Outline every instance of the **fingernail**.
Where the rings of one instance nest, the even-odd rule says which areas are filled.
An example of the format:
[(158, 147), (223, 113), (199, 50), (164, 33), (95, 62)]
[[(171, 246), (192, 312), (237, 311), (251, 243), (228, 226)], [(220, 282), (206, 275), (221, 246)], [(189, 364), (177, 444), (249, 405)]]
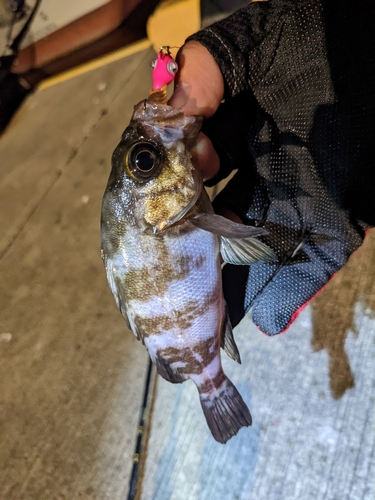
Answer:
[(169, 105), (176, 108), (181, 108), (186, 105), (191, 93), (191, 85), (186, 83), (181, 82), (177, 85), (171, 98), (169, 101)]

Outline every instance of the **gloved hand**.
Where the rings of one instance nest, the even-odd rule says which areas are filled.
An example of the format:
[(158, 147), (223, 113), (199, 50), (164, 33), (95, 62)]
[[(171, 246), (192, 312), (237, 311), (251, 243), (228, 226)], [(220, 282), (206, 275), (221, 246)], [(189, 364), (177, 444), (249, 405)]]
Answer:
[[(234, 169), (239, 170), (213, 203), (216, 211), (233, 219), (266, 228), (270, 233), (263, 240), (273, 248), (279, 259), (277, 263), (258, 263), (249, 267), (226, 265), (223, 270), (223, 284), (233, 326), (237, 324), (251, 307), (253, 322), (266, 334), (272, 335), (285, 331), (301, 309), (346, 262), (352, 252), (361, 245), (366, 229), (375, 224), (375, 207), (371, 208), (375, 200), (373, 164), (371, 150), (375, 127), (375, 97), (365, 100), (361, 86), (356, 84), (357, 73), (349, 73), (347, 85), (339, 79), (345, 66), (340, 57), (340, 37), (327, 45), (321, 7), (315, 1), (273, 9), (266, 3), (254, 4), (196, 35), (185, 45), (178, 56), (179, 71), (172, 105), (183, 106), (186, 114), (203, 114), (207, 119), (203, 129), (210, 139), (202, 135), (197, 144), (194, 161), (206, 177), (215, 182), (225, 177)], [(365, 85), (374, 85), (374, 69)], [(371, 187), (362, 181), (363, 177), (371, 181)], [(328, 10), (325, 20), (330, 19)]]

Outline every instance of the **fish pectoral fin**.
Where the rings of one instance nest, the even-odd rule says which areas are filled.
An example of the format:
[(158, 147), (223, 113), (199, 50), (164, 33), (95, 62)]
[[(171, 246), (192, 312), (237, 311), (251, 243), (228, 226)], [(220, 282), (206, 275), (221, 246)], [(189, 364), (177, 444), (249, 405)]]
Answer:
[(249, 226), (235, 222), (217, 214), (205, 213), (201, 213), (188, 220), (197, 227), (222, 237), (231, 238), (242, 238), (240, 239), (251, 237), (267, 235), (268, 233), (264, 228)]
[(220, 238), (220, 250), (223, 260), (227, 263), (238, 265), (248, 265), (253, 264), (261, 260), (269, 262), (277, 261), (277, 258), (273, 250), (264, 243), (252, 237), (241, 239), (234, 239), (223, 237)]
[(277, 261), (277, 258), (273, 250), (265, 244), (253, 237), (266, 235), (267, 231), (263, 228), (255, 227), (237, 223), (219, 215), (202, 213), (189, 220), (195, 226), (219, 236), (221, 244), (221, 253), (224, 261), (228, 263), (240, 265), (247, 265), (252, 264), (260, 260), (269, 261)]
[(202, 409), (206, 419), (209, 428), (215, 440), (224, 444), (239, 431), (243, 427), (252, 425), (252, 419), (248, 408), (238, 391), (231, 381), (226, 377), (220, 388), (210, 393), (199, 393)]
[(169, 382), (174, 383), (182, 383), (189, 378), (178, 370), (173, 369), (171, 365), (164, 359), (161, 356), (157, 355), (152, 359), (156, 367), (158, 372), (163, 378)]
[(234, 338), (231, 324), (227, 307), (225, 303), (225, 319), (223, 325), (221, 336), (221, 346), (229, 357), (241, 365), (241, 360), (239, 351)]

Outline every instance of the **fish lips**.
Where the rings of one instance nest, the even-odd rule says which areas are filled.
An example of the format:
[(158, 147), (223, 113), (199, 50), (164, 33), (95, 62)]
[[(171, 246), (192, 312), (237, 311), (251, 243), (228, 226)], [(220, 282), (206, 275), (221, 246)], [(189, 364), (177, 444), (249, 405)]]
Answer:
[(176, 141), (183, 141), (189, 149), (193, 147), (196, 141), (197, 136), (201, 128), (203, 120), (203, 116), (185, 116), (183, 110), (164, 104), (149, 102), (147, 99), (142, 101), (135, 106), (132, 121), (138, 123), (138, 132), (151, 139), (166, 145)]

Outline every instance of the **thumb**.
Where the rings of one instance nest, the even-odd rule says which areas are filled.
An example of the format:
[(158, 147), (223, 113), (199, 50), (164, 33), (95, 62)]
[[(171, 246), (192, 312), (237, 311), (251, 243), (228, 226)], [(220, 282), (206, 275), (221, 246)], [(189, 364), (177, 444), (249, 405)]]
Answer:
[(192, 154), (192, 160), (194, 165), (200, 172), (204, 181), (211, 179), (216, 176), (219, 171), (220, 167), (220, 160), (218, 155), (213, 146), (212, 142), (205, 134), (201, 132), (199, 134), (195, 145), (191, 152)]
[(186, 115), (202, 115), (207, 118), (213, 115), (219, 106), (223, 98), (224, 90), (224, 83), (221, 71), (215, 60), (208, 50), (198, 42), (194, 41), (189, 41), (178, 52), (176, 59), (179, 68), (175, 80), (175, 90), (169, 102), (170, 106), (182, 108)]

